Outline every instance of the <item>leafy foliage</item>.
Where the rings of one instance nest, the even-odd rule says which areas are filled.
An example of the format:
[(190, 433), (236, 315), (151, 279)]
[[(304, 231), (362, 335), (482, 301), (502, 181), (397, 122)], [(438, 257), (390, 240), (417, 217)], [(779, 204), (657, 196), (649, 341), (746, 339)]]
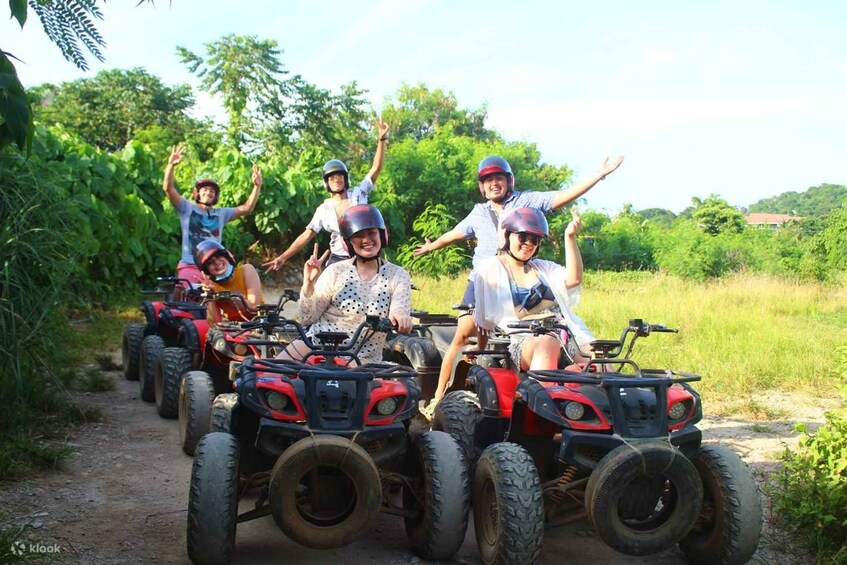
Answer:
[[(430, 253), (415, 258), (413, 252), (416, 247), (425, 243), (417, 239), (413, 239), (401, 245), (397, 260), (413, 271), (425, 273), (429, 276), (439, 277), (444, 276), (455, 277), (458, 273), (466, 268), (468, 256), (467, 251), (460, 245), (450, 246), (436, 253)], [(425, 209), (415, 220), (412, 226), (413, 230), (425, 238), (436, 239), (443, 233), (450, 230), (457, 222), (444, 204), (435, 204), (430, 201), (426, 203)]]
[(82, 70), (89, 70), (85, 55), (79, 45), (80, 41), (93, 56), (102, 62), (104, 58), (100, 50), (105, 44), (104, 40), (95, 27), (93, 19), (102, 19), (102, 14), (97, 6), (97, 0), (29, 0), (28, 5), (38, 16), (41, 22), (45, 33), (51, 41), (60, 48), (65, 59), (69, 61)]
[(847, 563), (847, 409), (843, 408), (827, 412), (825, 424), (814, 433), (808, 432), (804, 424), (797, 424), (796, 429), (802, 433), (797, 452), (786, 450), (783, 456), (784, 465), (775, 476), (773, 503), (780, 516), (802, 536), (816, 553), (819, 562)]
[(383, 110), (383, 118), (398, 138), (409, 138), (418, 142), (432, 137), (439, 128), (449, 125), (456, 135), (466, 136), (481, 140), (493, 140), (498, 137), (496, 133), (486, 128), (484, 123), (488, 113), (484, 107), (477, 110), (461, 110), (455, 96), (451, 91), (446, 93), (440, 89), (430, 90), (422, 83), (415, 86), (401, 85), (396, 94), (396, 100), (388, 102)]
[(57, 86), (43, 85), (30, 90), (30, 95), (36, 104), (36, 117), (41, 123), (60, 124), (77, 133), (87, 142), (103, 149), (114, 151), (122, 148), (141, 131), (153, 127), (163, 128), (169, 131), (171, 145), (197, 132), (211, 127), (191, 118), (187, 112), (195, 103), (189, 85), (165, 86), (160, 79), (139, 68), (130, 70), (108, 70), (99, 72), (95, 77), (80, 79)]

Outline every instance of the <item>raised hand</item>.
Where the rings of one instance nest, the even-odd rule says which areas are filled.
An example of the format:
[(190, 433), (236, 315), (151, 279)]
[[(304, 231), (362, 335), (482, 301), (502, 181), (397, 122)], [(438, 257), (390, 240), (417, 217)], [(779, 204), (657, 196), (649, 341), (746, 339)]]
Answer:
[(565, 236), (573, 236), (577, 234), (582, 228), (582, 223), (580, 215), (578, 210), (575, 206), (571, 208), (572, 219), (567, 226), (565, 232)]
[(171, 153), (168, 159), (168, 164), (175, 165), (181, 162), (182, 159), (185, 152), (185, 146), (182, 144), (177, 144), (172, 147)]
[(319, 244), (315, 242), (312, 256), (308, 259), (304, 265), (303, 273), (304, 287), (308, 286), (310, 289), (321, 273), (323, 264), (328, 258), (330, 254), (330, 250), (328, 249), (318, 258)]
[(429, 238), (425, 238), (425, 242), (423, 245), (419, 246), (413, 250), (413, 256), (419, 256), (425, 254), (431, 251), (430, 246), (432, 242)]
[(256, 163), (253, 163), (252, 168), (252, 181), (255, 186), (261, 188), (263, 182), (263, 178), (261, 174), (260, 170)]
[(381, 115), (377, 119), (376, 123), (378, 131), (378, 139), (385, 139), (388, 137), (389, 129), (389, 125), (383, 121)]
[(607, 156), (601, 166), (599, 173), (603, 178), (609, 174), (615, 171), (621, 164), (624, 160), (624, 155), (619, 155), (618, 157), (610, 161), (610, 158)]

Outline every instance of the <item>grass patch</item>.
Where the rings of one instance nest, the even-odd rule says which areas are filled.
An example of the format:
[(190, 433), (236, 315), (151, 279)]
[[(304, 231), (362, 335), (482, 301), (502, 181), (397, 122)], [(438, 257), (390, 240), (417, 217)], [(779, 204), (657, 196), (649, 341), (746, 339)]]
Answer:
[(78, 386), (80, 390), (88, 392), (101, 392), (114, 390), (116, 385), (113, 379), (109, 376), (105, 374), (98, 368), (90, 368), (78, 379)]
[[(803, 391), (826, 398), (837, 396), (836, 385), (845, 382), (846, 371), (840, 371), (838, 350), (847, 342), (847, 288), (816, 282), (798, 282), (780, 278), (754, 275), (740, 275), (702, 283), (688, 281), (672, 276), (647, 272), (630, 273), (586, 272), (578, 312), (599, 339), (617, 338), (630, 318), (640, 318), (653, 323), (663, 323), (680, 330), (678, 334), (658, 334), (637, 342), (633, 357), (642, 367), (672, 368), (700, 374), (704, 379), (694, 385), (711, 407), (718, 404), (736, 414), (755, 416), (757, 420), (785, 418), (786, 412), (752, 401), (737, 402), (733, 400), (769, 390)], [(460, 301), (467, 281), (467, 273), (455, 279), (431, 279), (416, 274), (413, 282), (421, 289), (412, 293), (413, 307), (435, 313), (451, 313), (451, 305)]]
[(112, 355), (109, 353), (102, 353), (96, 355), (94, 359), (96, 364), (101, 371), (114, 371), (121, 370), (122, 366), (114, 362)]
[(753, 424), (749, 429), (756, 433), (774, 433), (774, 431), (771, 427), (761, 424)]
[(66, 458), (73, 453), (73, 449), (67, 446), (54, 444), (26, 433), (19, 432), (16, 436), (0, 442), (0, 481), (5, 481), (37, 471), (54, 470), (59, 469)]
[(44, 556), (24, 550), (20, 551), (20, 544), (24, 543), (25, 550), (27, 542), (23, 536), (29, 528), (26, 524), (17, 526), (5, 526), (0, 529), (0, 563), (9, 564), (21, 563), (44, 562)]

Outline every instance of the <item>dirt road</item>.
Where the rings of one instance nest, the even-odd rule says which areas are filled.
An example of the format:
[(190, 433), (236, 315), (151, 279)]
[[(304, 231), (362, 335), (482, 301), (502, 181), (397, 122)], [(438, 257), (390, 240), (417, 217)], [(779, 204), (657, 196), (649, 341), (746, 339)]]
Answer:
[[(160, 419), (153, 405), (140, 400), (137, 383), (124, 381), (119, 371), (107, 373), (117, 383), (114, 391), (81, 394), (80, 400), (103, 409), (105, 421), (80, 427), (72, 433), (71, 445), (76, 449), (63, 472), (34, 475), (30, 480), (0, 486), (0, 517), (4, 525), (31, 524), (23, 550), (46, 553), (64, 563), (188, 563), (185, 546), (187, 496), (192, 460), (179, 449), (177, 421)], [(268, 563), (314, 564), (321, 563), (424, 563), (409, 550), (401, 518), (383, 515), (374, 531), (350, 546), (334, 551), (307, 550), (288, 540), (268, 517), (238, 525), (235, 563), (263, 564)], [(593, 536), (587, 521), (546, 531), (541, 563), (585, 565), (647, 563), (665, 565), (686, 563), (680, 552), (672, 551), (648, 558), (629, 558), (615, 553)], [(758, 471), (773, 467), (772, 456), (791, 438), (790, 422), (757, 423), (713, 420), (706, 423), (707, 435), (723, 437)], [(454, 563), (479, 564), (471, 524), (463, 546), (454, 558)], [(760, 549), (759, 562), (791, 563), (791, 559), (777, 558), (765, 547)], [(821, 414), (811, 412), (807, 422), (819, 422)]]

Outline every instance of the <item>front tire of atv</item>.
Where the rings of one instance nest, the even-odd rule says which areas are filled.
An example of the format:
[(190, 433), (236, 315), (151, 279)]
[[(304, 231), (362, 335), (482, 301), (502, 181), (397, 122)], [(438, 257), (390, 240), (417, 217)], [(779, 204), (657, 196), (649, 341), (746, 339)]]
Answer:
[(194, 456), (197, 444), (201, 437), (210, 431), (211, 409), (215, 397), (214, 384), (210, 376), (204, 371), (189, 371), (182, 380), (179, 392), (179, 406), (178, 410), (180, 441), (182, 449), (187, 455)]
[(139, 393), (142, 400), (146, 402), (153, 402), (155, 399), (155, 384), (157, 367), (162, 354), (165, 348), (164, 340), (159, 335), (149, 335), (142, 341), (139, 366)]
[(181, 381), (186, 372), (191, 368), (192, 356), (186, 349), (179, 347), (167, 347), (163, 352), (156, 366), (154, 394), (157, 411), (162, 418), (175, 419), (178, 415), (179, 393)]
[(435, 409), (432, 422), (432, 429), (448, 433), (459, 444), (469, 469), (472, 468), (479, 455), (479, 451), (476, 447), (474, 441), (475, 428), (481, 417), (479, 402), (475, 394), (465, 391), (454, 391), (444, 396)]
[(405, 517), (404, 523), (411, 548), (420, 557), (427, 560), (448, 560), (462, 545), (467, 528), (469, 509), (469, 478), (460, 447), (454, 439), (444, 432), (430, 431), (417, 436), (412, 442), (410, 457), (410, 474), (420, 477), (421, 488), (413, 492), (408, 484), (404, 486), (404, 507), (421, 511), (418, 518)]
[(480, 556), (486, 565), (497, 563), (503, 565), (536, 563), (540, 556), (544, 532), (544, 502), (536, 466), (530, 454), (522, 447), (514, 443), (502, 442), (487, 447), (482, 453), (475, 467), (472, 498), (475, 535)]
[(122, 338), (122, 366), (124, 378), (131, 381), (139, 379), (139, 368), (141, 345), (144, 338), (145, 328), (144, 324), (133, 323), (125, 325)]
[(621, 445), (610, 452), (598, 463), (591, 475), (587, 486), (585, 503), (588, 516), (600, 538), (618, 552), (629, 555), (651, 555), (665, 550), (677, 544), (694, 524), (700, 511), (703, 494), (702, 483), (693, 464), (677, 450), (666, 443), (646, 442), (639, 444)]
[(703, 445), (692, 461), (700, 476), (704, 490), (703, 508), (697, 521), (692, 529), (678, 544), (690, 562), (699, 565), (715, 564), (722, 565), (733, 565), (747, 563), (756, 550), (761, 533), (762, 521), (761, 501), (757, 484), (748, 467), (739, 456), (730, 449), (721, 445)]
[(330, 549), (344, 546), (359, 538), (374, 526), (379, 516), (382, 499), (382, 488), (378, 471), (371, 457), (361, 446), (342, 437), (326, 435), (318, 435), (301, 439), (286, 449), (279, 457), (271, 473), (268, 497), (274, 519), (281, 530), (296, 543), (315, 549)]
[(234, 433), (235, 425), (235, 414), (238, 404), (238, 397), (237, 393), (226, 393), (215, 396), (211, 410), (211, 431), (230, 433)]
[(239, 446), (236, 438), (228, 434), (218, 433), (210, 433), (203, 437), (198, 444), (192, 468), (188, 506), (187, 533), (187, 553), (193, 564), (226, 564), (231, 560), (235, 543), (237, 515), (237, 507)]

